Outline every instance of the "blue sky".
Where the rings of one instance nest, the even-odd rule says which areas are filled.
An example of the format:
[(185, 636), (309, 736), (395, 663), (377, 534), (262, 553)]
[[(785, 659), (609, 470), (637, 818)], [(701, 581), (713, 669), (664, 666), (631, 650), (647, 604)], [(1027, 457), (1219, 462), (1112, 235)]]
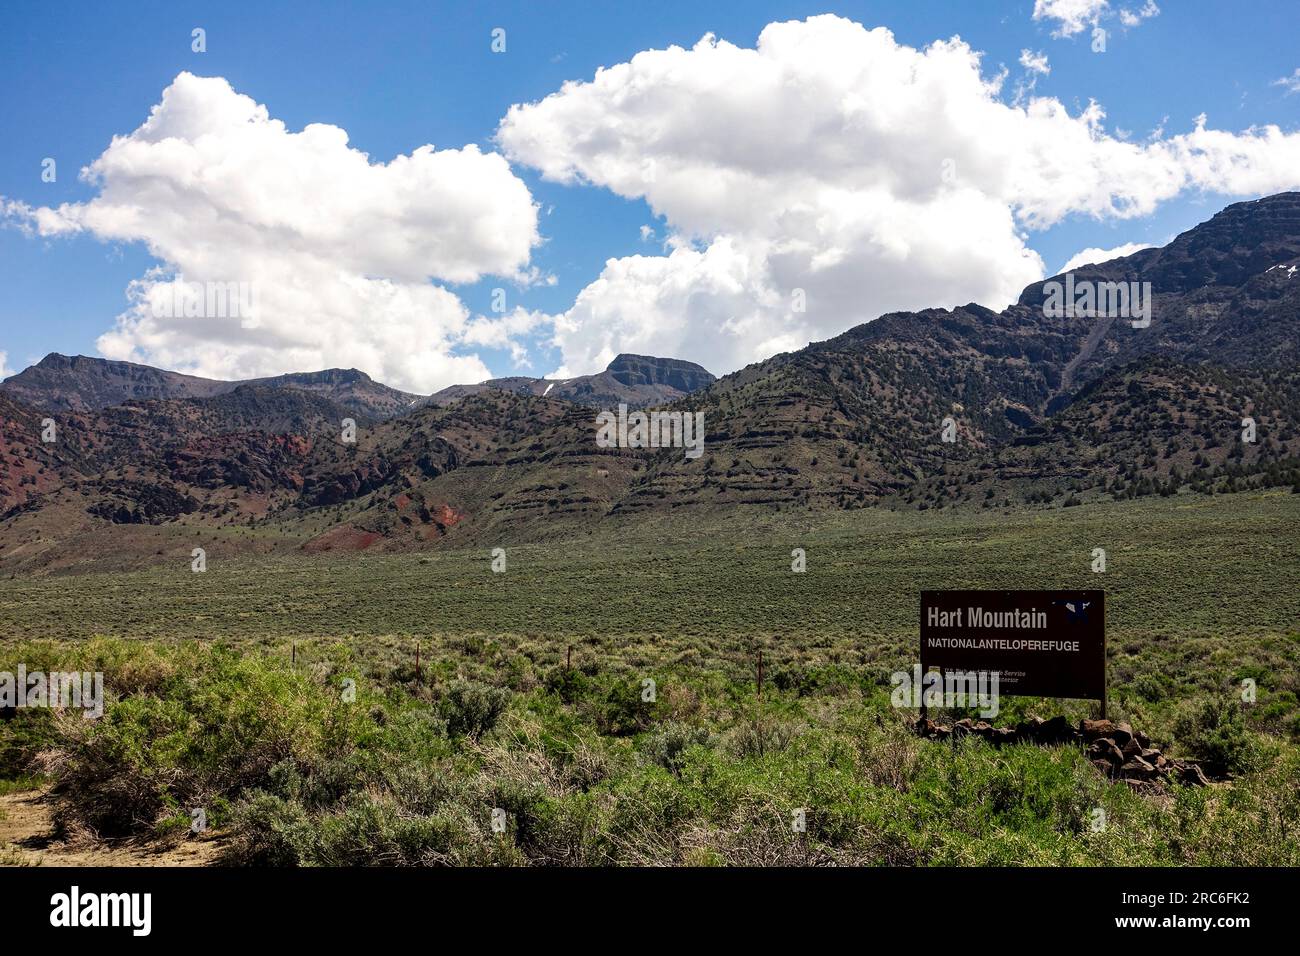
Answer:
[[(1282, 0), (1236, 4), (1174, 0), (1130, 30), (1112, 16), (1105, 54), (1092, 53), (1087, 33), (1054, 38), (1054, 20), (1033, 20), (1033, 0), (1019, 2), (721, 3), (246, 3), (9, 3), (0, 8), (0, 197), (38, 207), (90, 201), (97, 192), (75, 173), (143, 122), (165, 88), (183, 71), (224, 78), (295, 131), (315, 122), (336, 125), (376, 163), (427, 145), (499, 150), (492, 137), (512, 104), (538, 102), (570, 80), (590, 81), (597, 68), (625, 62), (640, 51), (692, 45), (708, 32), (741, 48), (752, 48), (765, 25), (827, 12), (892, 31), (898, 44), (923, 49), (935, 40), (958, 36), (982, 54), (985, 75), (1009, 68), (1002, 99), (1010, 103), (1022, 49), (1047, 54), (1052, 72), (1038, 79), (1032, 95), (1056, 98), (1074, 115), (1095, 99), (1106, 111), (1105, 127), (1141, 138), (1160, 125), (1171, 134), (1188, 132), (1200, 113), (1213, 128), (1236, 132), (1267, 123), (1293, 134), (1300, 126), (1300, 97), (1275, 82), (1300, 68), (1296, 5)], [(97, 354), (96, 340), (127, 307), (126, 287), (158, 262), (143, 242), (106, 241), (94, 234), (44, 237), (0, 227), (0, 348), (13, 372), (51, 352)], [(638, 233), (648, 223), (660, 237), (668, 230), (643, 198), (623, 198), (599, 185), (545, 181), (531, 165), (516, 161), (510, 166), (538, 204), (541, 242), (532, 248), (528, 264), (555, 281), (510, 288), (511, 304), (549, 314), (562, 314), (611, 258), (661, 253)], [(1191, 188), (1160, 202), (1150, 216), (1099, 219), (1077, 211), (1026, 238), (1051, 273), (1081, 248), (1162, 242), (1240, 197)], [(566, 362), (543, 326), (526, 333), (527, 371), (542, 375)], [(472, 313), (487, 313), (499, 276), (444, 283)], [(493, 375), (519, 370), (507, 348), (456, 345), (458, 351), (476, 353)], [(40, 181), (44, 157), (58, 160), (58, 182)], [(491, 52), (491, 30), (506, 29), (507, 52)], [(206, 29), (207, 52), (191, 51), (191, 29)]]

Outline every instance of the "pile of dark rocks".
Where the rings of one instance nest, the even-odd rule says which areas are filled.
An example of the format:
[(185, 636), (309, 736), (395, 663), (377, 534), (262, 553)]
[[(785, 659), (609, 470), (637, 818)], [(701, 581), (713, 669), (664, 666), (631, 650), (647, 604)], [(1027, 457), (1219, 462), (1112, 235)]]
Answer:
[(1210, 782), (1198, 764), (1167, 757), (1151, 745), (1150, 739), (1140, 731), (1135, 731), (1128, 723), (1084, 719), (1075, 728), (1062, 715), (1045, 720), (1031, 718), (1012, 727), (995, 727), (985, 721), (965, 718), (947, 726), (925, 717), (917, 720), (916, 731), (920, 736), (933, 740), (944, 740), (964, 736), (976, 736), (996, 745), (1022, 743), (1045, 745), (1078, 744), (1086, 747), (1089, 760), (1097, 770), (1110, 778), (1123, 780), (1135, 785), (1172, 781), (1195, 786), (1206, 786)]

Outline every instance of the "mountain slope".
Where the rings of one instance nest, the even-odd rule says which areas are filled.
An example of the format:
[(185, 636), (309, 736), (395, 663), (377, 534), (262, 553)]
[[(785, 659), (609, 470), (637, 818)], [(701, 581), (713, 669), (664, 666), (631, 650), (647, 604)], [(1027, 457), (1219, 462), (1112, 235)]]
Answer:
[[(690, 363), (622, 355), (603, 373), (562, 383), (520, 378), (444, 391), (398, 416), (382, 401), (372, 417), (333, 400), (361, 381), (344, 373), (242, 386), (200, 398), (148, 400), (58, 415), (61, 439), (53, 446), (38, 441), (41, 412), (0, 395), (0, 486), (8, 511), (0, 522), (0, 567), (62, 567), (111, 546), (124, 561), (181, 553), (194, 537), (216, 533), (222, 546), (318, 550), (423, 547), (442, 540), (493, 544), (579, 531), (598, 523), (687, 510), (1067, 506), (1088, 498), (1211, 493), (1300, 483), (1300, 194), (1234, 205), (1162, 248), (1075, 270), (1076, 282), (1150, 282), (1154, 303), (1151, 325), (1138, 329), (1126, 318), (1045, 315), (1046, 281), (1028, 287), (1017, 303), (999, 312), (976, 305), (891, 314), (795, 352), (775, 356), (717, 380)], [(597, 448), (596, 412), (622, 403), (704, 414), (704, 454), (689, 459), (682, 449)], [(341, 439), (343, 417), (358, 421), (355, 444)], [(1242, 437), (1248, 419), (1257, 440)]]
[(67, 356), (51, 353), (37, 363), (0, 383), (0, 391), (12, 399), (34, 407), (54, 411), (89, 411), (130, 400), (209, 397), (234, 389), (234, 384), (196, 377), (131, 363), (84, 356)]
[[(858, 505), (901, 498), (907, 504), (936, 475), (993, 466), (996, 449), (1018, 446), (1025, 437), (1055, 428), (1054, 416), (1065, 415), (1077, 423), (1102, 417), (1104, 393), (1089, 388), (1123, 367), (1140, 388), (1142, 363), (1174, 362), (1221, 371), (1185, 372), (1194, 379), (1214, 374), (1230, 380), (1238, 411), (1220, 408), (1215, 424), (1225, 442), (1238, 432), (1259, 375), (1295, 368), (1300, 362), (1300, 260), (1300, 194), (1290, 193), (1229, 207), (1165, 247), (1075, 271), (1076, 281), (1149, 281), (1155, 300), (1151, 325), (1141, 330), (1122, 318), (1052, 318), (1043, 313), (1046, 281), (1026, 288), (1018, 303), (998, 313), (978, 306), (888, 315), (831, 339), (729, 375), (680, 406), (704, 409), (709, 423), (707, 454), (695, 462), (661, 451), (619, 508), (635, 510), (689, 504)], [(1277, 382), (1275, 435), (1290, 435), (1295, 423), (1295, 379)], [(1112, 443), (1100, 435), (1098, 453), (1132, 457), (1134, 442)], [(940, 440), (945, 417), (953, 419), (957, 440), (949, 445)], [(1297, 453), (1289, 437), (1275, 451), (1282, 460)], [(1063, 496), (1069, 487), (1059, 482), (1050, 496)], [(1198, 390), (1185, 395), (1189, 414)]]

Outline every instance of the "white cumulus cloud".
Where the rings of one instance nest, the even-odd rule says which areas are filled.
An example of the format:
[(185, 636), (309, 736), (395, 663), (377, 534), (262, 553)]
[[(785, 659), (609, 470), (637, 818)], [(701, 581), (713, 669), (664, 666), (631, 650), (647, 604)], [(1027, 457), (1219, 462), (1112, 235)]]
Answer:
[(1128, 256), (1143, 249), (1151, 248), (1151, 244), (1135, 243), (1127, 243), (1108, 249), (1093, 247), (1085, 248), (1068, 259), (1055, 274), (1060, 275), (1082, 266), (1087, 265), (1104, 263), (1117, 258)]
[(979, 54), (957, 38), (919, 50), (898, 43), (886, 28), (870, 29), (833, 15), (769, 25), (751, 50), (706, 35), (695, 47), (645, 51), (534, 103), (513, 106), (498, 128), (497, 140), (512, 160), (537, 168), (547, 180), (598, 185), (626, 198), (643, 198), (667, 226), (670, 253), (612, 260), (556, 322), (555, 339), (563, 353), (563, 375), (591, 373), (620, 350), (689, 358), (721, 373), (896, 310), (977, 302), (996, 307), (1014, 300), (1024, 286), (1043, 276), (1043, 262), (1027, 244), (1027, 230), (1046, 228), (1075, 213), (1110, 220), (1148, 215), (1161, 202), (1190, 189), (1257, 195), (1300, 186), (1300, 137), (1271, 126), (1234, 133), (1211, 129), (1203, 116), (1189, 132), (1134, 144), (1106, 132), (1104, 110), (1093, 102), (1074, 115), (1054, 97), (1008, 105), (1001, 97), (1002, 76), (985, 78)]
[(1146, 0), (1145, 4), (1137, 9), (1122, 9), (1119, 14), (1121, 22), (1125, 27), (1132, 28), (1140, 25), (1143, 20), (1159, 15), (1160, 9), (1154, 0)]
[[(131, 284), (131, 306), (97, 342), (102, 354), (223, 378), (249, 377), (332, 366), (356, 366), (395, 386), (426, 392), (454, 382), (477, 381), (490, 374), (478, 356), (455, 351), (463, 345), (506, 343), (518, 319), (473, 319), (457, 295), (437, 283), (465, 283), (490, 274), (525, 284), (534, 278), (527, 263), (538, 241), (537, 210), (528, 190), (502, 156), (475, 147), (439, 149), (427, 145), (382, 164), (349, 145), (347, 132), (335, 126), (314, 123), (295, 133), (223, 79), (181, 73), (137, 130), (118, 137), (82, 174), (98, 195), (83, 203), (36, 209), (9, 200), (3, 211), (9, 220), (46, 237), (84, 231), (104, 240), (144, 243), (163, 265)], [(254, 314), (171, 315), (178, 291), (197, 283), (243, 283)]]
[(1106, 0), (1035, 0), (1032, 18), (1036, 21), (1054, 21), (1056, 25), (1053, 31), (1055, 37), (1072, 37), (1088, 28), (1097, 26), (1104, 20), (1117, 15), (1123, 26), (1130, 29), (1138, 26), (1145, 20), (1157, 16), (1161, 11), (1155, 0), (1147, 0), (1140, 6), (1115, 8)]
[(1103, 16), (1111, 12), (1108, 0), (1035, 0), (1032, 16), (1033, 20), (1054, 20), (1057, 24), (1053, 35), (1064, 37), (1072, 36), (1083, 31), (1087, 27), (1096, 25)]
[(5, 350), (0, 350), (0, 381), (15, 374), (15, 370), (8, 367), (7, 362), (8, 358), (8, 354)]
[(1022, 49), (1019, 58), (1019, 64), (1031, 74), (1048, 75), (1051, 71), (1047, 54), (1040, 52), (1036, 53), (1028, 49)]

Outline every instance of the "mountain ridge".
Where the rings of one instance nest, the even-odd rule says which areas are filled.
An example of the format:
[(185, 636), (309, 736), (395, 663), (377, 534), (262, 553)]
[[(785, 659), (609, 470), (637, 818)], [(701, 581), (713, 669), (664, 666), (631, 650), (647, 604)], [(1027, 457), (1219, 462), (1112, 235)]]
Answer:
[(684, 360), (620, 353), (609, 364), (603, 372), (561, 380), (520, 376), (491, 379), (475, 385), (456, 385), (433, 394), (428, 401), (432, 404), (446, 404), (490, 389), (566, 400), (592, 407), (611, 407), (621, 403), (643, 406), (661, 404), (698, 390), (712, 383), (716, 378), (701, 366)]
[(328, 394), (346, 408), (375, 418), (402, 411), (420, 397), (378, 383), (360, 369), (330, 369), (243, 380), (228, 381), (205, 378), (126, 361), (79, 355), (73, 357), (50, 352), (40, 362), (0, 382), (0, 392), (34, 407), (55, 411), (87, 412), (135, 400), (211, 398), (248, 386), (291, 388)]
[(0, 392), (31, 406), (52, 411), (89, 412), (135, 400), (212, 398), (248, 385), (295, 389), (319, 393), (349, 410), (373, 418), (395, 417), (427, 404), (446, 404), (489, 389), (562, 398), (586, 405), (629, 403), (659, 404), (710, 384), (716, 378), (701, 366), (682, 360), (620, 353), (603, 372), (561, 380), (520, 376), (492, 379), (472, 385), (452, 385), (426, 397), (381, 384), (362, 370), (335, 368), (232, 381), (205, 378), (125, 361), (49, 352), (40, 362), (0, 382)]
[[(196, 535), (217, 533), (223, 547), (325, 551), (431, 547), (440, 542), (523, 541), (676, 510), (1067, 507), (1082, 500), (1226, 492), (1300, 484), (1300, 194), (1290, 193), (1229, 207), (1164, 247), (1073, 270), (1078, 282), (1152, 281), (1153, 321), (1144, 329), (1112, 316), (1073, 318), (1046, 314), (1043, 279), (1000, 312), (975, 304), (892, 314), (715, 379), (691, 363), (625, 355), (566, 394), (551, 380), (504, 379), (417, 404), (401, 415), (358, 416), (356, 443), (345, 442), (338, 426), (347, 409), (325, 393), (252, 384), (210, 397), (142, 401), (61, 416), (61, 443), (49, 448), (34, 438), (40, 415), (0, 391), (1, 568), (55, 569), (112, 546), (127, 560), (146, 561)], [(621, 394), (616, 389), (649, 389), (644, 407), (704, 413), (706, 444), (698, 460), (678, 449), (597, 447), (594, 409)], [(1242, 438), (1247, 418), (1257, 433), (1253, 442)]]

